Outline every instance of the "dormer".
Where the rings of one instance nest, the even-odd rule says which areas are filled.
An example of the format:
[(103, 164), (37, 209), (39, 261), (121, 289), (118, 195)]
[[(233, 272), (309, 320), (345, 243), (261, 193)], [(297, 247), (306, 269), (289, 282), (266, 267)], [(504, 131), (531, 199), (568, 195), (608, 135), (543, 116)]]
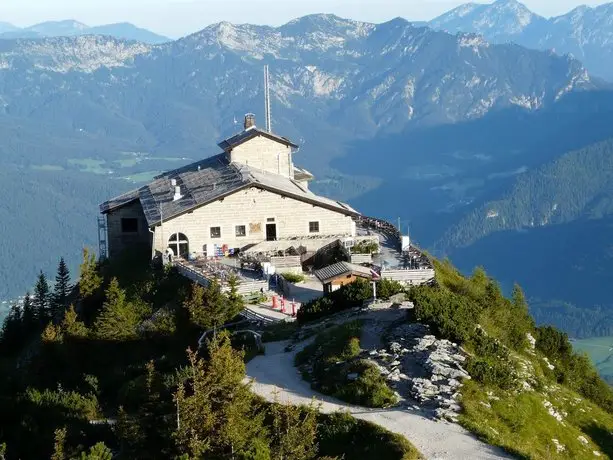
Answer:
[(299, 147), (287, 139), (276, 135), (270, 132), (258, 129), (255, 123), (255, 116), (251, 114), (246, 114), (244, 124), (244, 131), (218, 144), (224, 151), (229, 161), (287, 177), (294, 179), (294, 167), (291, 153)]

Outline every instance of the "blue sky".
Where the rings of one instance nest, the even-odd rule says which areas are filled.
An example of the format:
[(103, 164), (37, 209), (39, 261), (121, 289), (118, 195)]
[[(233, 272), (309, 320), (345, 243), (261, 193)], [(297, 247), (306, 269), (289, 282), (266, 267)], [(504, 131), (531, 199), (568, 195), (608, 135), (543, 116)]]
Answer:
[[(340, 16), (374, 22), (382, 22), (398, 16), (413, 20), (423, 20), (430, 19), (464, 2), (445, 0), (247, 0), (243, 0), (0, 0), (0, 21), (10, 22), (21, 27), (48, 20), (75, 19), (90, 25), (127, 21), (174, 38), (199, 30), (210, 24), (224, 20), (236, 23), (249, 23), (279, 25), (293, 18), (312, 13), (334, 13)], [(525, 0), (525, 4), (536, 13), (546, 16), (563, 14), (580, 4), (598, 5), (606, 2), (599, 0)]]

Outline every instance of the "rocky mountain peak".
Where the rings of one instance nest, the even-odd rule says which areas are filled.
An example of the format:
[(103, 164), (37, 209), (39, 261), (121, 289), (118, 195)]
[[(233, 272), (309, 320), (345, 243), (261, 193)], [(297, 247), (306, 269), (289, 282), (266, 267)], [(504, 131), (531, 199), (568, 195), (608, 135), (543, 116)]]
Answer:
[(0, 21), (0, 34), (3, 33), (12, 31), (18, 29), (17, 27), (10, 23), (6, 22)]
[(613, 3), (604, 4), (596, 7), (580, 6), (563, 15), (547, 19), (532, 12), (522, 3), (517, 0), (498, 0), (493, 3), (483, 5), (468, 3), (458, 7), (428, 23), (434, 29), (447, 31), (452, 33), (467, 32), (480, 34), (493, 43), (502, 43), (513, 42), (525, 47), (544, 50), (553, 50), (558, 54), (571, 54), (584, 62), (592, 74), (613, 80)]
[(472, 32), (487, 35), (492, 33), (506, 36), (519, 34), (534, 22), (543, 18), (533, 13), (522, 3), (516, 0), (498, 0), (491, 4), (478, 4), (470, 3), (462, 5), (447, 13), (431, 21), (430, 25), (435, 28), (447, 30), (451, 32)]
[(73, 35), (83, 31), (89, 29), (87, 25), (75, 20), (69, 19), (70, 20), (51, 21), (40, 23), (27, 28), (28, 30), (39, 33), (43, 35)]
[(303, 36), (307, 35), (312, 36), (330, 37), (331, 36), (347, 38), (359, 38), (367, 35), (375, 28), (374, 24), (342, 18), (332, 14), (314, 14), (298, 18), (289, 22), (277, 29), (284, 34)]
[(104, 67), (109, 68), (127, 66), (136, 56), (149, 52), (151, 47), (141, 43), (129, 42), (109, 37), (97, 36), (78, 36), (76, 37), (57, 37), (34, 40), (19, 40), (7, 42), (7, 46), (0, 53), (0, 68), (11, 69), (22, 65), (39, 70), (63, 73), (74, 71), (89, 73)]

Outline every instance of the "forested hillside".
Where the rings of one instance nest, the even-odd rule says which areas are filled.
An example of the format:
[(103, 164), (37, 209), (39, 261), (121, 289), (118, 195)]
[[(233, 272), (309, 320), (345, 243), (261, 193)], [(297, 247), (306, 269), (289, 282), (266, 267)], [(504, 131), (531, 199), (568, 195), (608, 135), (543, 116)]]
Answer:
[(609, 290), (613, 260), (611, 233), (613, 229), (613, 220), (610, 216), (600, 220), (580, 219), (570, 223), (517, 231), (511, 230), (493, 234), (466, 248), (453, 251), (450, 258), (463, 270), (470, 271), (475, 265), (483, 265), (498, 279), (504, 280), (503, 286), (508, 293), (514, 281), (520, 283), (530, 295), (531, 312), (539, 324), (552, 324), (566, 331), (574, 337), (607, 336), (613, 332), (613, 315)]
[(79, 273), (79, 281), (73, 289), (66, 265), (60, 264), (54, 281), (39, 275), (33, 297), (27, 298), (22, 309), (14, 308), (2, 327), (0, 343), (0, 457), (8, 459), (98, 460), (119, 459), (291, 459), (313, 460), (317, 458), (416, 459), (420, 455), (407, 440), (371, 424), (342, 414), (320, 415), (315, 404), (305, 407), (265, 403), (250, 392), (250, 383), (245, 383), (245, 361), (259, 351), (252, 335), (245, 338), (219, 331), (199, 348), (198, 340), (203, 330), (230, 321), (242, 308), (242, 300), (234, 290), (224, 295), (216, 282), (206, 289), (193, 286), (173, 270), (149, 267), (148, 252), (135, 251), (111, 264), (99, 265), (93, 256), (85, 251)]
[(454, 247), (464, 247), (492, 233), (511, 229), (515, 230), (567, 223), (581, 218), (590, 219), (600, 219), (613, 213), (613, 138), (577, 151), (567, 153), (547, 164), (517, 177), (511, 191), (501, 200), (489, 202), (473, 211), (443, 237), (440, 244), (443, 249)]
[(464, 270), (470, 270), (476, 265), (483, 265), (510, 288), (514, 281), (521, 283), (530, 295), (534, 315), (539, 323), (554, 324), (577, 337), (612, 334), (613, 307), (608, 289), (613, 279), (613, 248), (610, 237), (613, 223), (613, 140), (607, 140), (564, 155), (531, 171), (518, 175), (501, 200), (488, 202), (476, 208), (449, 229), (437, 244)]
[[(148, 251), (135, 250), (112, 262), (99, 265), (93, 255), (84, 251), (78, 282), (73, 288), (69, 271), (61, 259), (54, 279), (39, 275), (34, 293), (20, 309), (14, 308), (2, 328), (0, 339), (0, 452), (8, 459), (182, 458), (299, 459), (333, 458), (406, 460), (421, 456), (405, 438), (344, 414), (319, 415), (316, 404), (299, 408), (277, 403), (267, 403), (254, 396), (244, 378), (246, 361), (262, 350), (251, 333), (221, 330), (244, 307), (232, 281), (230, 291), (224, 295), (215, 281), (205, 289), (178, 275), (175, 270), (149, 266)], [(496, 282), (479, 269), (469, 278), (462, 277), (450, 264), (436, 262), (437, 284), (412, 288), (405, 293), (416, 306), (401, 322), (427, 324), (437, 337), (459, 343), (467, 354), (462, 364), (472, 379), (464, 379), (455, 400), (461, 405), (460, 422), (483, 439), (519, 456), (545, 460), (559, 444), (562, 458), (586, 458), (589, 452), (611, 457), (613, 392), (598, 376), (587, 359), (574, 353), (566, 335), (550, 327), (535, 327), (521, 289), (515, 286), (511, 300), (504, 297)], [(298, 319), (304, 326), (355, 306), (372, 295), (368, 282), (345, 287), (330, 298), (306, 304)], [(359, 405), (375, 391), (388, 396), (384, 404), (395, 404), (385, 378), (370, 375), (369, 385), (354, 388), (347, 398), (359, 391)], [(301, 332), (294, 326), (263, 330), (265, 338)], [(401, 286), (388, 282), (379, 285), (382, 296), (404, 291)], [(201, 349), (197, 341), (204, 329), (218, 328)], [(316, 370), (325, 378), (333, 365)]]

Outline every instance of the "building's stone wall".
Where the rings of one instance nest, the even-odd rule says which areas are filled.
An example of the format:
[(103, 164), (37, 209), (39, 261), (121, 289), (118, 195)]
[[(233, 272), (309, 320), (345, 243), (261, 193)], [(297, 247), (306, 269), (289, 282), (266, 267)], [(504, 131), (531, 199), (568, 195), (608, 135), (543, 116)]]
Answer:
[[(209, 245), (208, 255), (211, 255), (212, 245), (226, 245), (230, 248), (240, 248), (266, 240), (266, 229), (267, 219), (274, 218), (277, 232), (277, 240), (297, 236), (355, 235), (355, 224), (352, 218), (341, 213), (282, 196), (272, 192), (253, 187), (235, 193), (225, 198), (201, 207), (163, 223), (163, 229), (159, 225), (155, 229), (155, 249), (160, 252), (164, 252), (168, 245), (169, 238), (176, 233), (183, 233), (189, 239), (189, 252), (203, 253), (205, 245)], [(235, 236), (235, 227), (239, 225), (245, 225), (247, 235), (243, 237)], [(319, 221), (319, 233), (309, 233), (309, 225), (311, 221)], [(210, 227), (221, 227), (221, 238), (211, 238)]]
[[(152, 240), (152, 236), (139, 200), (117, 209), (107, 214), (107, 232), (109, 257), (113, 258), (120, 254), (124, 249), (141, 244), (147, 244), (150, 248)], [(122, 218), (136, 218), (138, 223), (138, 231), (135, 233), (126, 233), (122, 232)]]
[(251, 167), (292, 178), (294, 169), (292, 157), (291, 147), (267, 138), (263, 136), (258, 136), (242, 144), (237, 146), (230, 152), (229, 157), (230, 161), (247, 165)]

